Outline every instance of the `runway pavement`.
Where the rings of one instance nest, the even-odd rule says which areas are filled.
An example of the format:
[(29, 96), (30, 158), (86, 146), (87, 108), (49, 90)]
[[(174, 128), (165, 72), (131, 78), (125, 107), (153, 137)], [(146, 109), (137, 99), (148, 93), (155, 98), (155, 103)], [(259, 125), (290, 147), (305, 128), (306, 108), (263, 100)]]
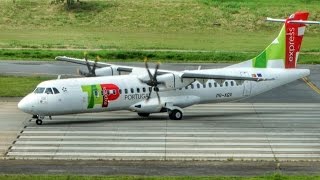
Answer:
[(14, 137), (8, 138), (14, 142), (4, 154), (5, 159), (41, 159), (126, 160), (224, 160), (228, 161), (239, 160), (302, 161), (320, 161), (320, 110), (320, 103), (233, 103), (198, 105), (186, 109), (184, 119), (180, 121), (168, 120), (166, 113), (154, 115), (147, 119), (140, 118), (134, 113), (124, 111), (62, 116), (46, 121), (43, 126), (38, 126), (33, 122), (29, 122), (29, 116), (18, 111), (15, 106), (16, 102), (6, 102), (1, 111), (1, 125), (9, 123), (5, 119), (17, 126), (15, 130), (21, 128)]

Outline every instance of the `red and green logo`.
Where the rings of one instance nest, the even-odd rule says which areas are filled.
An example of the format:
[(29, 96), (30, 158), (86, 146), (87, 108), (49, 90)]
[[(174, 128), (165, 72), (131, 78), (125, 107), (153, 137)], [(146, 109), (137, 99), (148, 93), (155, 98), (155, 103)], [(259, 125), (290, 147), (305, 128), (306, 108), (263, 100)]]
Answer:
[(88, 96), (88, 104), (87, 108), (89, 109), (94, 107), (96, 105), (101, 105), (101, 107), (108, 107), (109, 102), (111, 101), (115, 101), (120, 96), (119, 91), (119, 87), (113, 84), (100, 84), (98, 85), (89, 85), (81, 86), (83, 92), (86, 92)]

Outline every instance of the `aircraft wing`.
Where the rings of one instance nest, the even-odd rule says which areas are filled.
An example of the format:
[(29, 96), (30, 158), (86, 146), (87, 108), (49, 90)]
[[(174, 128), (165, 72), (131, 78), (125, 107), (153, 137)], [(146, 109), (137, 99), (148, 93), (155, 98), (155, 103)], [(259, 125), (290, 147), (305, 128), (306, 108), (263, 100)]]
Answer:
[[(100, 68), (105, 67), (116, 66), (118, 71), (131, 72), (132, 72), (133, 67), (125, 66), (120, 66), (106, 63), (102, 62), (96, 62), (96, 66)], [(83, 59), (74, 58), (63, 56), (58, 56), (54, 59), (60, 61), (64, 61), (77, 64), (86, 65), (87, 65), (86, 61)], [(95, 61), (88, 60), (88, 64), (91, 66), (93, 66), (95, 62)]]
[[(125, 72), (140, 75), (144, 73), (142, 72), (148, 73), (145, 71), (145, 67), (136, 67), (119, 65), (111, 64), (103, 62), (96, 62), (96, 66), (99, 68), (108, 67), (110, 67), (117, 71), (121, 72)], [(87, 65), (87, 62), (83, 59), (74, 58), (63, 56), (57, 56), (55, 59), (55, 60), (68, 62), (77, 64), (86, 65)], [(160, 75), (172, 72), (173, 71), (159, 70), (158, 69), (157, 74)], [(95, 61), (88, 60), (88, 64), (92, 67), (95, 63)], [(150, 70), (152, 70), (153, 71), (155, 69), (150, 68)]]
[(269, 78), (251, 77), (242, 76), (226, 75), (222, 75), (209, 73), (185, 72), (181, 75), (181, 78), (187, 78), (210, 79), (227, 80), (239, 80), (256, 81), (263, 81), (274, 80), (274, 78), (268, 79)]
[[(86, 61), (83, 59), (74, 58), (63, 56), (58, 56), (54, 59), (60, 61), (64, 61), (77, 64), (86, 65)], [(99, 67), (106, 67), (110, 66), (109, 64), (100, 62), (97, 62), (96, 66)], [(92, 61), (88, 60), (89, 65), (91, 65), (91, 67), (94, 63), (94, 61)]]

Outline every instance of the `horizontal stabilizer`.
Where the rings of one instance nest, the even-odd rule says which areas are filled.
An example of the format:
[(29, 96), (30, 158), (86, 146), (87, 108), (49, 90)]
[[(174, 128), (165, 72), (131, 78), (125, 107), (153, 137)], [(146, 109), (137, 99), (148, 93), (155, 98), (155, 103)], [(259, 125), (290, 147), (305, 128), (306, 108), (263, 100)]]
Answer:
[[(300, 24), (319, 24), (320, 26), (320, 21), (313, 21), (297, 20), (288, 20), (287, 23)], [(268, 16), (267, 21), (275, 22), (279, 22), (284, 23), (286, 22), (286, 19), (279, 19), (269, 18)]]

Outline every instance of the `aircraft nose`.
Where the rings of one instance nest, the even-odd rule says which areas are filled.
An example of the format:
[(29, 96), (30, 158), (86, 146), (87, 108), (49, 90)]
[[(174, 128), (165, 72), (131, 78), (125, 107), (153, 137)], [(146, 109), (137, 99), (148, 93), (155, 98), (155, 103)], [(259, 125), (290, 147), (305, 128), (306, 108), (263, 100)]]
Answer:
[(18, 103), (18, 109), (19, 109), (24, 112), (26, 113), (30, 113), (31, 109), (31, 105), (30, 98), (28, 98), (28, 96), (24, 98)]

